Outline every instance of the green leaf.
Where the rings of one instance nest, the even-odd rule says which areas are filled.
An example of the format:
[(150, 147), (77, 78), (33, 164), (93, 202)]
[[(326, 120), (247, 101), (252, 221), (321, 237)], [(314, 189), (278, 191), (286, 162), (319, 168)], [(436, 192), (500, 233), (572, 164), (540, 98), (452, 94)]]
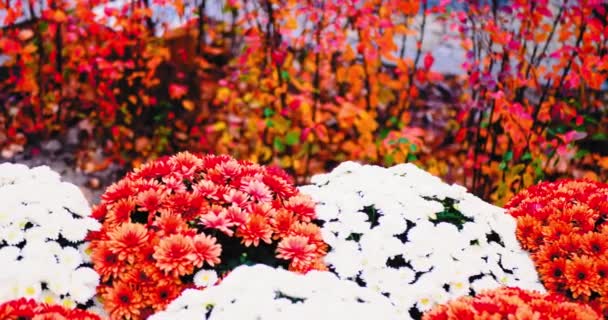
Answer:
[(299, 141), (299, 135), (297, 131), (289, 131), (285, 137), (285, 142), (288, 146), (292, 146), (297, 144)]
[(266, 107), (265, 109), (264, 107), (263, 113), (264, 117), (269, 117), (273, 116), (275, 112), (270, 108)]
[(39, 24), (39, 30), (43, 33), (47, 31), (48, 29), (48, 23), (44, 21), (41, 21)]
[(531, 160), (532, 158), (531, 153), (527, 152), (526, 152), (522, 155), (521, 160), (524, 161)]
[(413, 154), (408, 154), (407, 160), (408, 162), (412, 162), (417, 160), (417, 156)]
[(507, 162), (512, 160), (513, 158), (513, 152), (510, 150), (506, 152), (503, 157), (503, 160)]
[(499, 169), (503, 171), (507, 168), (507, 163), (504, 161), (502, 161), (499, 165)]
[(388, 135), (390, 131), (390, 129), (386, 128), (382, 128), (380, 131), (379, 135), (381, 139), (385, 139)]
[(393, 165), (395, 161), (394, 162), (394, 157), (392, 155), (388, 154), (384, 156), (384, 161), (385, 165), (389, 166)]
[(593, 135), (592, 135), (591, 139), (593, 140), (600, 141), (604, 141), (608, 140), (608, 134), (607, 134), (603, 132), (599, 132), (601, 133), (597, 133)]
[(398, 118), (394, 116), (393, 116), (389, 119), (389, 123), (392, 125), (394, 125), (398, 123)]
[(417, 145), (415, 144), (410, 144), (409, 148), (411, 152), (416, 152), (417, 150)]
[(574, 158), (577, 160), (581, 159), (582, 158), (586, 155), (590, 154), (590, 151), (588, 150), (582, 149), (577, 151)]
[(285, 146), (279, 137), (275, 137), (273, 142), (273, 146), (275, 150), (276, 150), (280, 153), (285, 151)]
[(281, 75), (282, 79), (287, 80), (291, 79), (290, 78), (290, 75), (289, 74), (286, 70), (282, 70), (281, 73)]
[(274, 122), (272, 120), (268, 119), (265, 123), (268, 128), (274, 127)]
[(406, 138), (402, 137), (398, 139), (397, 142), (397, 143), (402, 144), (410, 143), (408, 142), (410, 141)]

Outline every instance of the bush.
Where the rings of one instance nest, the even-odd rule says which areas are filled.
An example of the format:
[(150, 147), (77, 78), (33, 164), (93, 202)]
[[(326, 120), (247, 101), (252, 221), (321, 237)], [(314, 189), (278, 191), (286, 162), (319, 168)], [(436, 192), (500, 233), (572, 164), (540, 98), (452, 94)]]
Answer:
[(311, 185), (301, 187), (301, 191), (312, 196), (318, 204), (316, 208), (324, 238), (330, 247), (326, 260), (330, 268), (342, 279), (348, 279), (388, 296), (403, 314), (416, 318), (436, 304), (445, 302), (452, 298), (476, 293), (482, 290), (506, 285), (543, 290), (533, 265), (526, 252), (521, 249), (515, 237), (515, 220), (499, 208), (488, 204), (470, 194), (461, 186), (448, 184), (411, 164), (404, 164), (388, 168), (345, 162), (329, 173), (313, 176)]
[(210, 286), (238, 265), (258, 263), (284, 267), (299, 272), (325, 268), (322, 259), (326, 250), (319, 228), (310, 222), (315, 216), (313, 203), (309, 197), (298, 192), (287, 175), (279, 169), (265, 167), (245, 161), (238, 161), (228, 156), (198, 156), (188, 153), (180, 153), (174, 156), (145, 164), (107, 189), (93, 214), (103, 225), (101, 231), (90, 234), (93, 264), (103, 280), (97, 291), (112, 318), (125, 318), (140, 319), (162, 309), (186, 288)]
[(91, 210), (81, 191), (73, 184), (61, 182), (58, 174), (47, 167), (37, 167), (32, 169), (20, 164), (2, 163), (0, 167), (0, 262), (2, 268), (0, 275), (0, 303), (19, 298), (24, 297), (48, 303), (59, 303), (67, 308), (82, 307), (93, 307), (94, 301), (95, 289), (99, 282), (99, 276), (91, 267), (86, 251), (85, 238), (88, 231), (99, 230), (99, 223), (90, 217)]
[(21, 320), (39, 320), (43, 319), (64, 320), (102, 320), (98, 315), (83, 310), (66, 308), (67, 307), (62, 306), (36, 302), (34, 299), (29, 299), (21, 298), (21, 299), (5, 302), (0, 305), (0, 318), (8, 320), (18, 319)]
[(591, 320), (600, 319), (600, 315), (584, 304), (573, 303), (556, 294), (542, 294), (538, 292), (523, 290), (519, 288), (500, 288), (500, 289), (484, 291), (474, 297), (462, 297), (436, 307), (423, 316), (422, 320), (452, 320), (467, 319), (474, 320), (511, 318), (522, 319), (551, 319), (574, 320)]
[(608, 318), (608, 184), (583, 180), (573, 180), (567, 179), (554, 182), (544, 182), (524, 190), (508, 202), (506, 206), (510, 214), (517, 218), (517, 237), (525, 249), (530, 251), (542, 282), (549, 291), (558, 293), (578, 302), (588, 303)]
[(239, 266), (217, 286), (203, 290), (187, 290), (169, 305), (166, 311), (160, 312), (151, 317), (150, 320), (189, 319), (262, 319), (266, 320), (295, 319), (368, 319), (372, 318), (387, 319), (401, 319), (387, 298), (369, 289), (360, 287), (351, 281), (340, 280), (332, 273), (312, 271), (304, 276), (263, 265)]

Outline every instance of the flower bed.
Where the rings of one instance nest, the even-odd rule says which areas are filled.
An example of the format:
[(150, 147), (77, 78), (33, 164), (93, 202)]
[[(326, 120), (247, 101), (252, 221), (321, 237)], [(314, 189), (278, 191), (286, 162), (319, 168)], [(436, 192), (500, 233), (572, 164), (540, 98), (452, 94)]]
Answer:
[(187, 153), (180, 154), (144, 165), (107, 189), (93, 215), (103, 223), (102, 231), (91, 234), (92, 261), (102, 280), (98, 290), (106, 309), (114, 319), (124, 318), (140, 319), (162, 309), (186, 288), (212, 286), (217, 279), (241, 264), (263, 263), (286, 268), (296, 272), (304, 272), (315, 269), (325, 269), (322, 258), (326, 250), (319, 228), (309, 221), (315, 218), (314, 205), (310, 198), (298, 192), (287, 175), (283, 171), (233, 159), (227, 156), (197, 156)]
[[(178, 319), (182, 318), (229, 319), (248, 317), (267, 319), (341, 318), (358, 319), (484, 319), (512, 314), (524, 318), (596, 319), (607, 316), (608, 260), (608, 184), (567, 180), (536, 185), (513, 198), (507, 206), (508, 213), (475, 197), (458, 185), (449, 185), (413, 165), (404, 164), (388, 168), (345, 162), (329, 173), (312, 177), (312, 184), (296, 188), (292, 179), (281, 170), (223, 156), (180, 154), (143, 165), (107, 189), (92, 213), (78, 187), (61, 181), (59, 175), (47, 167), (29, 168), (11, 163), (0, 166), (0, 319), (98, 319), (98, 314), (113, 319)], [(551, 293), (545, 295), (543, 284)]]
[(88, 231), (100, 229), (98, 222), (90, 217), (91, 210), (80, 190), (74, 185), (61, 181), (59, 175), (47, 167), (38, 167), (30, 169), (24, 165), (5, 163), (0, 165), (0, 263), (2, 271), (0, 273), (0, 303), (23, 297), (50, 303), (57, 303), (71, 309), (78, 305), (84, 308), (93, 307), (94, 301), (95, 289), (99, 282), (99, 276), (91, 267), (85, 251), (84, 239)]
[(484, 291), (474, 297), (466, 296), (451, 301), (447, 304), (438, 306), (424, 315), (423, 320), (450, 320), (473, 319), (477, 320), (506, 319), (513, 317), (517, 319), (550, 319), (573, 320), (591, 320), (600, 319), (600, 315), (587, 305), (570, 302), (558, 294), (542, 294), (538, 292), (530, 292), (517, 288), (501, 288), (493, 290)]
[(562, 180), (555, 182), (544, 182), (525, 190), (512, 199), (506, 206), (508, 212), (518, 219), (517, 237), (524, 248), (530, 251), (542, 281), (547, 289), (577, 301), (588, 303), (608, 319), (608, 184), (581, 180)]
[(423, 312), (438, 304), (453, 298), (476, 293), (482, 290), (508, 285), (529, 289), (543, 290), (533, 265), (526, 252), (521, 249), (515, 237), (515, 220), (499, 208), (486, 203), (470, 194), (461, 186), (444, 184), (441, 180), (410, 164), (405, 164), (387, 168), (344, 162), (330, 173), (312, 177), (312, 185), (301, 187), (301, 191), (312, 196), (318, 203), (316, 208), (324, 239), (331, 247), (326, 259), (331, 269), (342, 279), (349, 279), (388, 296), (405, 317), (419, 318)]
[(254, 266), (241, 266), (232, 271), (219, 285), (203, 290), (187, 290), (169, 305), (167, 310), (153, 315), (149, 320), (198, 319), (218, 320), (223, 319), (262, 319), (266, 320), (299, 319), (349, 319), (354, 320), (381, 319), (392, 320), (401, 319), (387, 298), (370, 289), (361, 287), (351, 281), (341, 280), (329, 272), (312, 271), (303, 275), (259, 264)]
[(67, 308), (59, 305), (52, 305), (44, 303), (40, 303), (33, 299), (29, 299), (21, 298), (21, 299), (9, 301), (2, 304), (0, 304), (0, 319), (7, 320), (82, 320), (101, 320), (101, 318), (96, 314), (84, 310)]

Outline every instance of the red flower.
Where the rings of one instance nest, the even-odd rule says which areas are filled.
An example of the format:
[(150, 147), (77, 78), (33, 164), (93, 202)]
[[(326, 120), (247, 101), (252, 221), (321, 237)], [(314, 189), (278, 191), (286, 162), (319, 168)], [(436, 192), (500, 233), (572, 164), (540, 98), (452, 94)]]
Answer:
[(119, 200), (111, 206), (109, 206), (109, 210), (106, 214), (106, 220), (107, 224), (112, 226), (116, 226), (123, 223), (131, 222), (131, 215), (135, 210), (136, 203), (130, 198), (122, 199)]
[(34, 320), (69, 320), (101, 320), (101, 318), (97, 315), (84, 310), (76, 309), (68, 309), (58, 305), (50, 305), (38, 302), (33, 299), (28, 299), (22, 298), (20, 299), (8, 301), (0, 304), (0, 319), (7, 320), (29, 319)]
[[(518, 218), (517, 235), (523, 247), (532, 252), (532, 256), (546, 288), (572, 299), (586, 302), (604, 314), (608, 314), (608, 304), (605, 275), (608, 270), (603, 263), (608, 257), (608, 222), (605, 209), (608, 208), (608, 184), (583, 180), (562, 180), (555, 182), (545, 182), (529, 188), (517, 195), (506, 205), (508, 212)], [(536, 231), (541, 225), (542, 237), (536, 237)]]
[(451, 320), (470, 319), (567, 319), (576, 320), (599, 319), (600, 315), (587, 305), (569, 302), (555, 294), (546, 294), (515, 288), (500, 288), (481, 292), (474, 297), (464, 296), (450, 301), (446, 304), (436, 306), (422, 316), (422, 320), (432, 320), (447, 319)]

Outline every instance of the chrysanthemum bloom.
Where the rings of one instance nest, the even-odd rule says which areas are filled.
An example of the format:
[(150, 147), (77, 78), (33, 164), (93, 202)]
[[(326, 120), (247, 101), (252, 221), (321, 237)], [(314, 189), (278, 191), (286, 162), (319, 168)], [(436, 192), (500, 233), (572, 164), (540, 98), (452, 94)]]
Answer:
[(562, 180), (553, 183), (545, 182), (529, 188), (516, 195), (506, 206), (509, 213), (518, 219), (517, 236), (523, 247), (531, 252), (537, 269), (546, 288), (575, 300), (587, 303), (608, 318), (608, 280), (605, 274), (605, 262), (608, 258), (608, 184), (583, 180)]
[(101, 225), (91, 215), (91, 208), (79, 188), (73, 184), (62, 182), (59, 174), (44, 166), (31, 169), (24, 165), (3, 162), (0, 166), (0, 303), (20, 298), (30, 298), (40, 302), (57, 303), (69, 308), (79, 307), (84, 308), (93, 307), (95, 291), (99, 281), (99, 276), (91, 267), (85, 240), (87, 232), (100, 229)]
[[(520, 246), (515, 236), (516, 219), (506, 214), (503, 209), (489, 204), (467, 192), (463, 187), (446, 183), (412, 164), (402, 164), (389, 168), (355, 163), (349, 161), (341, 164), (329, 173), (313, 176), (310, 185), (300, 187), (301, 192), (312, 196), (317, 202), (316, 211), (324, 239), (331, 247), (326, 258), (329, 268), (341, 278), (369, 288), (386, 296), (399, 310), (402, 319), (418, 319), (423, 312), (452, 298), (502, 286), (516, 286), (521, 288), (543, 290), (530, 256)], [(312, 250), (302, 243), (305, 239), (298, 237), (283, 240), (278, 247), (283, 255), (297, 257), (304, 260)], [(294, 229), (314, 242), (319, 227), (299, 224)], [(540, 231), (533, 220), (527, 235), (536, 240)], [(296, 209), (297, 200), (290, 203)], [(465, 314), (459, 319), (468, 319)]]
[[(101, 231), (89, 234), (93, 264), (103, 279), (98, 291), (104, 299), (106, 310), (116, 319), (144, 319), (152, 312), (161, 310), (186, 288), (211, 286), (217, 281), (212, 278), (202, 281), (201, 271), (214, 272), (221, 279), (236, 266), (246, 263), (263, 263), (300, 272), (324, 268), (323, 260), (327, 247), (318, 228), (310, 222), (314, 217), (314, 204), (310, 198), (299, 193), (288, 176), (282, 171), (257, 165), (250, 162), (238, 161), (228, 156), (196, 156), (189, 153), (180, 154), (146, 164), (127, 175), (124, 179), (109, 187), (93, 214), (102, 224)], [(132, 302), (128, 305), (121, 303), (123, 298)]]
[(32, 299), (21, 298), (21, 299), (10, 301), (0, 304), (0, 319), (7, 320), (18, 320), (16, 319), (28, 320), (102, 320), (99, 316), (93, 313), (79, 309), (70, 309), (57, 305), (51, 305), (37, 302)]
[(476, 320), (507, 319), (551, 319), (574, 320), (595, 320), (600, 319), (600, 315), (590, 307), (584, 304), (570, 302), (558, 294), (543, 294), (536, 292), (523, 290), (519, 288), (505, 288), (484, 291), (474, 297), (466, 296), (450, 301), (445, 304), (437, 306), (423, 315), (422, 320), (459, 320), (463, 319)]

